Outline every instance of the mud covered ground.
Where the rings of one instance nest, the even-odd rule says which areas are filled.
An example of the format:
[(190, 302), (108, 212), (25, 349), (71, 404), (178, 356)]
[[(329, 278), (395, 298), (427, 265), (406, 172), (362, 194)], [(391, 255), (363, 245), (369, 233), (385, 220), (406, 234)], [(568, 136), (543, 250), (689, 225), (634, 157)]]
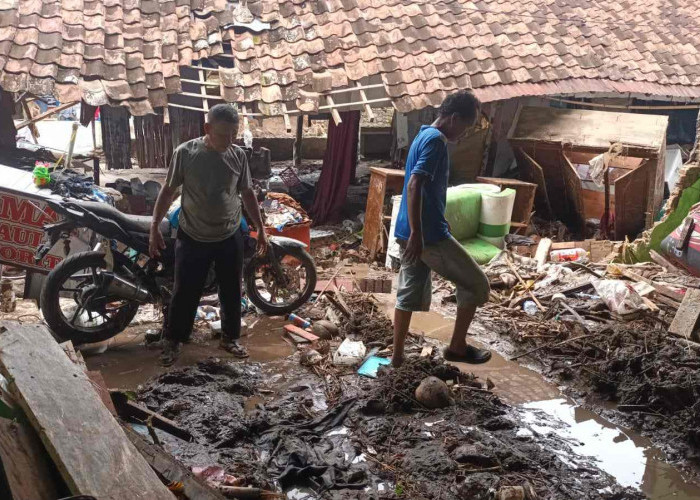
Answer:
[[(550, 436), (538, 435), (520, 425), (515, 412), (474, 380), (437, 360), (412, 358), (399, 370), (382, 372), (376, 381), (351, 374), (341, 375), (342, 399), (332, 407), (327, 409), (321, 380), (291, 359), (274, 364), (232, 363), (210, 358), (190, 367), (173, 370), (152, 380), (137, 395), (143, 403), (190, 430), (197, 439), (191, 443), (165, 437), (165, 447), (188, 466), (219, 464), (245, 484), (289, 492), (299, 499), (305, 491), (312, 498), (351, 499), (355, 498), (468, 499), (490, 499), (493, 492), (506, 485), (531, 485), (541, 499), (643, 499), (641, 493), (621, 490), (611, 478), (590, 464), (560, 460), (570, 452), (566, 442)], [(444, 409), (427, 410), (412, 398), (415, 389), (425, 375), (434, 375), (450, 382), (453, 404)]]
[[(524, 357), (520, 361), (536, 361), (543, 369), (544, 374), (573, 389), (575, 398), (585, 402), (606, 418), (637, 430), (650, 437), (655, 444), (664, 450), (669, 460), (688, 466), (700, 464), (700, 355), (696, 346), (669, 335), (667, 322), (651, 316), (630, 322), (612, 321), (594, 326), (589, 322), (590, 332), (583, 332), (574, 325), (570, 316), (560, 315), (549, 320), (539, 319), (532, 328), (521, 328), (524, 313), (499, 306), (489, 305), (481, 321), (496, 326), (495, 331), (508, 337), (516, 346), (515, 355), (539, 349)], [(539, 335), (539, 331), (559, 332), (555, 338)]]

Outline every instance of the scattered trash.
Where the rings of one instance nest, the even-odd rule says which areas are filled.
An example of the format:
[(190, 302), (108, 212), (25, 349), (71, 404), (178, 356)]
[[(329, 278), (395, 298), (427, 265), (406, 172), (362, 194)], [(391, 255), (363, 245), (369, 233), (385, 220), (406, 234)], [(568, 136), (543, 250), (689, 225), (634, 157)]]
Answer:
[(578, 262), (583, 260), (587, 257), (588, 253), (584, 249), (580, 248), (574, 248), (570, 249), (565, 249), (555, 250), (550, 253), (550, 260), (553, 262)]
[(290, 313), (287, 320), (291, 321), (297, 326), (301, 328), (308, 328), (312, 326), (311, 322), (307, 319), (302, 318), (297, 315), (293, 313)]
[(333, 365), (340, 365), (353, 366), (361, 362), (366, 354), (366, 347), (362, 341), (353, 341), (347, 338), (340, 344), (333, 356)]
[(316, 365), (323, 361), (323, 355), (314, 349), (306, 349), (301, 352), (300, 359), (300, 363), (305, 366), (311, 366)]
[(538, 312), (538, 308), (535, 302), (531, 300), (526, 300), (523, 304), (523, 309), (528, 315), (533, 316), (537, 314)]
[(621, 316), (632, 314), (648, 308), (643, 299), (635, 290), (630, 282), (621, 280), (607, 279), (601, 280), (593, 278), (592, 283), (595, 289), (607, 306), (609, 310)]
[(358, 370), (358, 374), (371, 378), (377, 378), (377, 373), (381, 365), (382, 366), (389, 365), (392, 361), (389, 359), (376, 356), (371, 356), (364, 361)]

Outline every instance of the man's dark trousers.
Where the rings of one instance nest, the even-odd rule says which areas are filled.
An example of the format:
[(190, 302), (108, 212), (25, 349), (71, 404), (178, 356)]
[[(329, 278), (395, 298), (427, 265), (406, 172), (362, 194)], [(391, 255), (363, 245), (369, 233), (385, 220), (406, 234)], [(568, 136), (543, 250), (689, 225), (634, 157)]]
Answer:
[(231, 237), (219, 242), (198, 242), (181, 230), (178, 231), (175, 249), (174, 289), (168, 312), (168, 320), (166, 330), (166, 338), (180, 342), (186, 342), (191, 334), (197, 310), (209, 271), (213, 262), (220, 300), (222, 325), (222, 338), (226, 340), (235, 340), (240, 337), (241, 319), (241, 291), (243, 264), (243, 237), (240, 228)]

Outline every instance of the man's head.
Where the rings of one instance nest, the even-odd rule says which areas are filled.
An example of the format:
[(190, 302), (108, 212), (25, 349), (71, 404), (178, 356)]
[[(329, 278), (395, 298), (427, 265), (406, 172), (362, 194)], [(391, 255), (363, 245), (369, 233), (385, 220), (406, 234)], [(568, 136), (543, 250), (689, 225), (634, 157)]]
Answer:
[(226, 151), (237, 137), (239, 118), (236, 110), (231, 104), (219, 104), (212, 107), (207, 114), (207, 120), (204, 126), (204, 130), (208, 137), (210, 146), (218, 152), (222, 152)]
[(439, 119), (440, 124), (439, 128), (450, 142), (456, 142), (464, 135), (467, 129), (475, 125), (480, 114), (480, 102), (472, 92), (467, 90), (462, 90), (448, 96), (443, 102), (439, 109)]

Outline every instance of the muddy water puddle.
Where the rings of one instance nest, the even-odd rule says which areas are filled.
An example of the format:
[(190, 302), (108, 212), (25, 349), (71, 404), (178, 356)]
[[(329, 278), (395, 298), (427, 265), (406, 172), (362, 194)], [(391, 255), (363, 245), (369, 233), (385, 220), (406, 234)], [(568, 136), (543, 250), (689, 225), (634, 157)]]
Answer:
[[(700, 498), (700, 486), (685, 479), (679, 470), (664, 461), (664, 453), (651, 444), (650, 440), (633, 431), (614, 424), (594, 413), (579, 406), (572, 400), (564, 395), (557, 386), (548, 381), (537, 372), (503, 357), (492, 350), (492, 360), (482, 365), (455, 363), (464, 372), (475, 373), (484, 383), (488, 378), (496, 385), (492, 390), (504, 400), (515, 406), (523, 422), (534, 435), (556, 436), (569, 444), (574, 454), (561, 457), (563, 461), (584, 465), (591, 459), (597, 467), (611, 475), (622, 485), (640, 489), (652, 500), (687, 500)], [(435, 312), (414, 314), (411, 324), (412, 331), (423, 333), (427, 337), (446, 343), (451, 339), (454, 321)], [(485, 330), (485, 326), (474, 324), (470, 331), (477, 335), (468, 337), (469, 342), (486, 348), (490, 347), (476, 340)]]
[[(84, 355), (89, 369), (101, 371), (108, 388), (135, 389), (146, 381), (169, 370), (160, 366), (158, 362), (161, 350), (158, 345), (144, 346), (144, 339), (147, 331), (158, 327), (157, 323), (135, 326), (131, 326), (117, 336), (101, 345), (89, 345), (81, 349)], [(293, 348), (284, 340), (282, 327), (287, 322), (281, 317), (259, 317), (247, 315), (245, 319), (247, 326), (243, 329), (241, 341), (247, 348), (250, 354), (249, 361), (269, 363), (285, 358), (294, 352)], [(215, 357), (236, 360), (232, 355), (218, 348), (218, 341), (204, 327), (195, 332), (193, 341), (184, 345), (180, 356), (174, 367), (179, 367), (192, 365), (209, 357)]]

